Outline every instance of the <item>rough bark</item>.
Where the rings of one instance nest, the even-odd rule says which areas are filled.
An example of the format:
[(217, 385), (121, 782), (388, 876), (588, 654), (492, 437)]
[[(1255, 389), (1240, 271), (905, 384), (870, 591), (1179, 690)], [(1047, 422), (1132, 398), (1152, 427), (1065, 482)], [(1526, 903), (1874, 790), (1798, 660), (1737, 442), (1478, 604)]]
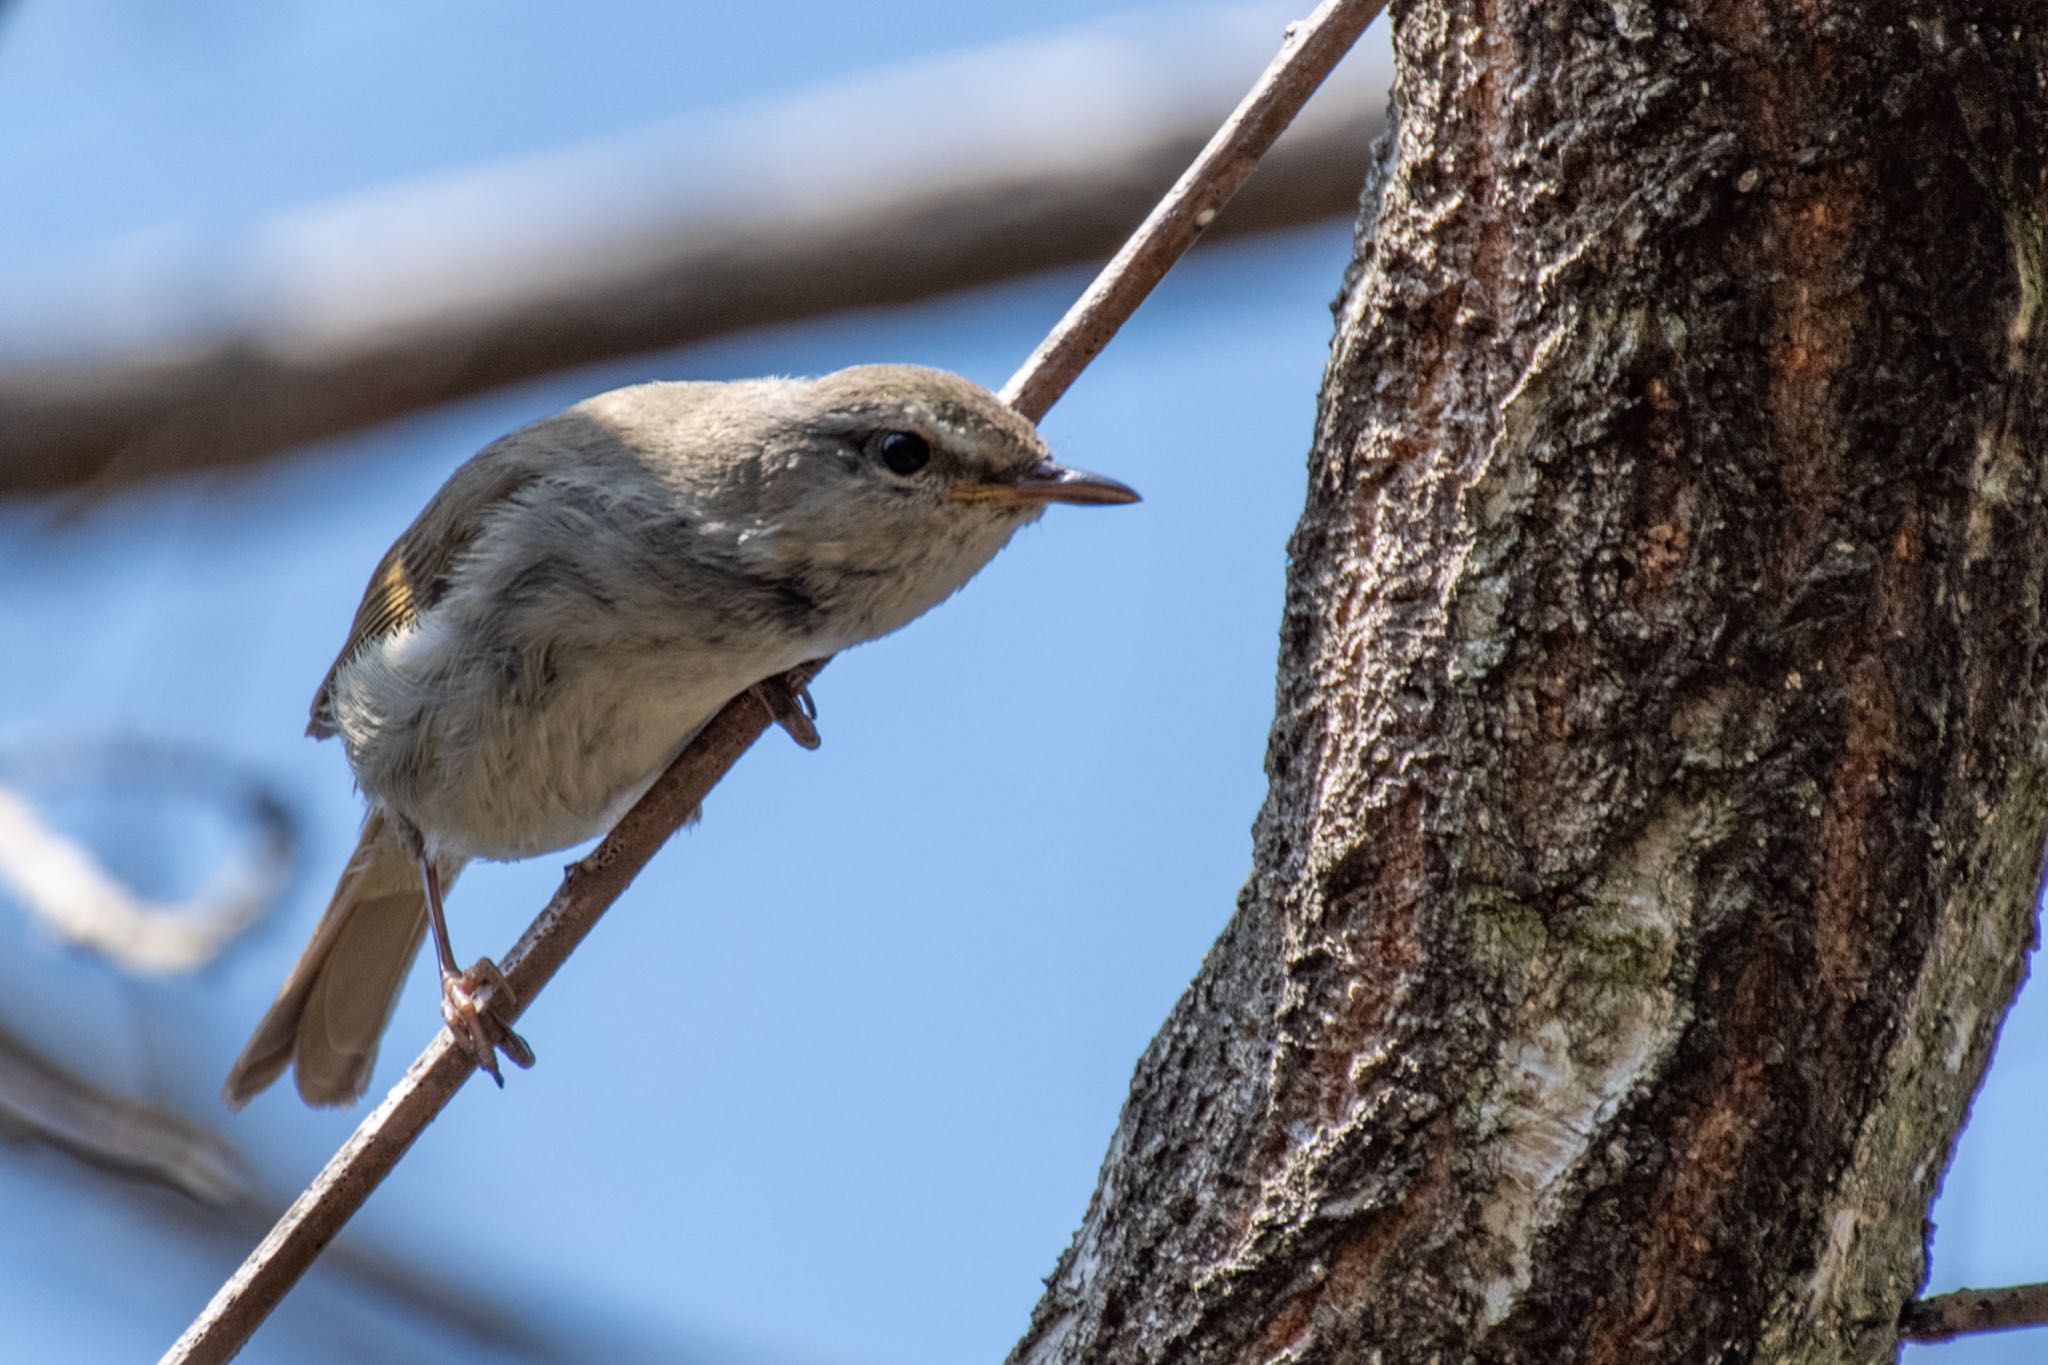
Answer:
[(2037, 3), (1979, 4), (1428, 0), (1396, 9), (1397, 122), (1367, 195), (1291, 558), (1267, 799), (1238, 913), (1142, 1061), (1094, 1198), (1014, 1361), (1878, 1361), (1895, 1355), (1897, 1314), (1924, 1278), (1927, 1209), (2031, 947), (2047, 817), (2048, 346), (2039, 309), (2048, 275), (2048, 45)]

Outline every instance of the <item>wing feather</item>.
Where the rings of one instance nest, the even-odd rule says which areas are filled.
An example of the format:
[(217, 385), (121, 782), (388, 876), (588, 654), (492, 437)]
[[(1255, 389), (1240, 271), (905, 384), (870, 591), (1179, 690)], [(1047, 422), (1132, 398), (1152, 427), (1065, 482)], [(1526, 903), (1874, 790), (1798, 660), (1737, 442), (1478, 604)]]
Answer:
[(509, 438), (485, 450), (461, 466), (381, 558), (371, 576), (345, 642), (324, 677), (311, 703), (307, 734), (323, 739), (337, 733), (331, 693), (338, 672), (364, 649), (414, 623), (445, 595), (454, 569), (499, 508), (545, 471), (540, 443)]

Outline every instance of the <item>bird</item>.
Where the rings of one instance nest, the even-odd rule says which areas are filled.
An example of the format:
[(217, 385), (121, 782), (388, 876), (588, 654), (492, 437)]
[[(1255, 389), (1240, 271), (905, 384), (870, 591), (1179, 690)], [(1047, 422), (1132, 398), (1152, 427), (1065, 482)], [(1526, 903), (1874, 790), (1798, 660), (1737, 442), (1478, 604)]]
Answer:
[(307, 945), (225, 1080), (223, 1099), (238, 1109), (291, 1067), (299, 1095), (312, 1106), (345, 1106), (362, 1096), (410, 964), (431, 930), (442, 981), (442, 1013), (459, 1046), (502, 1086), (496, 1055), (530, 1067), (533, 1051), (511, 1028), (513, 993), (488, 957), (461, 971), (448, 937), (442, 899), (470, 860), (522, 860), (603, 835), (725, 703), (751, 690), (798, 742), (815, 747), (814, 707), (790, 670), (899, 629), (958, 590), (1051, 504), (1108, 505), (1139, 501), (1127, 484), (1058, 463), (1033, 424), (980, 384), (939, 369), (884, 363), (812, 377), (645, 383), (604, 392), (500, 438), (459, 466), (375, 566), (345, 640), (311, 702), (309, 735), (339, 740), (367, 808), (359, 840)]

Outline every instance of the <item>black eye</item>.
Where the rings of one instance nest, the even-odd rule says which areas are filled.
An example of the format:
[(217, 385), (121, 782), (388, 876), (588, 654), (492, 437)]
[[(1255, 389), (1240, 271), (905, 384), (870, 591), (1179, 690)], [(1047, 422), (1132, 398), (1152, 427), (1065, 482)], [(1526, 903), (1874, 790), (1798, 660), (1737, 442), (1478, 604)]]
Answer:
[(885, 431), (872, 438), (872, 449), (887, 469), (898, 475), (905, 476), (914, 474), (926, 466), (930, 459), (929, 445), (923, 437), (915, 433), (903, 431)]

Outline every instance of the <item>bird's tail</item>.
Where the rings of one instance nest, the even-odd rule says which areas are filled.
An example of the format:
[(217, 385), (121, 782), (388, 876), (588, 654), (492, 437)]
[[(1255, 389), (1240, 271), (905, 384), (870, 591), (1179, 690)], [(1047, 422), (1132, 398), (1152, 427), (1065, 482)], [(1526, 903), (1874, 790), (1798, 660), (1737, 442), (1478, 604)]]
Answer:
[[(425, 895), (416, 858), (383, 813), (373, 811), (315, 933), (229, 1074), (222, 1093), (228, 1105), (239, 1108), (293, 1063), (299, 1094), (311, 1105), (339, 1106), (354, 1102), (367, 1087), (381, 1038), (427, 926)], [(442, 891), (452, 886), (463, 862), (444, 858), (437, 865)]]

